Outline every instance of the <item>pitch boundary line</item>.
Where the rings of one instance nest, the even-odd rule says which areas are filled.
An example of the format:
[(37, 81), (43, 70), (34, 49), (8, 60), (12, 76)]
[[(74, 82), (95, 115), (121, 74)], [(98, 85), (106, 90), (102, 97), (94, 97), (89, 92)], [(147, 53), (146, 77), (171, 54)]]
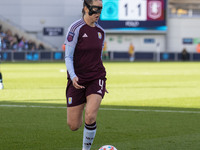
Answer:
[[(120, 109), (114, 108), (100, 108), (100, 110), (111, 111), (122, 111), (137, 112), (157, 112), (161, 113), (159, 112), (168, 113), (181, 113), (192, 114), (190, 113), (195, 114), (200, 114), (200, 111), (186, 111), (170, 110), (157, 110), (141, 109), (122, 109), (118, 108)], [(42, 106), (26, 105), (0, 105), (0, 107), (9, 107), (24, 108), (42, 108), (57, 109), (66, 109), (66, 107), (62, 107), (50, 106)]]

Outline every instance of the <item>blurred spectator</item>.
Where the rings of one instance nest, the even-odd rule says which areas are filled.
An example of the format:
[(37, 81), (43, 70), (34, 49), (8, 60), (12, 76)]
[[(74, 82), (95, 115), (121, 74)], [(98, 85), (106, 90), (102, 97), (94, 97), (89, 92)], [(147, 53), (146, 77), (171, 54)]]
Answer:
[(31, 40), (29, 40), (28, 43), (29, 50), (36, 50), (36, 46), (35, 42), (34, 42)]
[(12, 50), (16, 51), (29, 50), (33, 51), (36, 50), (45, 50), (45, 48), (43, 44), (41, 43), (37, 46), (35, 42), (31, 40), (26, 40), (23, 36), (21, 37), (17, 34), (12, 35), (14, 34), (8, 29), (7, 31), (3, 32), (2, 27), (2, 25), (0, 25), (0, 36), (2, 40), (2, 50)]
[(62, 50), (65, 51), (65, 44), (62, 45)]
[(24, 45), (24, 50), (29, 50), (29, 47), (28, 40), (25, 40)]
[(197, 53), (200, 53), (200, 44), (199, 42), (196, 48)]
[(182, 51), (182, 60), (184, 61), (188, 61), (189, 59), (189, 55), (185, 47)]
[(43, 44), (41, 42), (38, 47), (38, 50), (45, 50), (45, 48)]
[(18, 44), (18, 50), (21, 51), (24, 49), (24, 45), (25, 39), (24, 40), (23, 36)]
[(6, 35), (7, 37), (9, 42), (12, 41), (13, 37), (12, 33), (9, 29), (6, 31)]
[(18, 43), (21, 41), (21, 38), (19, 38), (18, 34), (15, 34), (14, 37), (16, 38)]
[(132, 43), (130, 43), (129, 49), (128, 54), (129, 52), (129, 59), (132, 63), (134, 60), (134, 47)]
[(17, 38), (14, 37), (12, 41), (10, 43), (10, 49), (15, 50), (19, 49), (18, 48), (18, 43)]
[(2, 31), (2, 25), (0, 25), (0, 34)]

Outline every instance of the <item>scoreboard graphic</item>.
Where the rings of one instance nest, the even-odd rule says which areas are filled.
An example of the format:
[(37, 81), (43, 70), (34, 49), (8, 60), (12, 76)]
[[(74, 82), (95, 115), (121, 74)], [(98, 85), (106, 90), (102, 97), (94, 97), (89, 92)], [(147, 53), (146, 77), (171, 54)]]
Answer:
[(167, 30), (166, 21), (166, 1), (168, 0), (103, 0), (103, 9), (100, 18), (99, 23), (104, 29), (117, 30), (158, 30), (165, 31)]

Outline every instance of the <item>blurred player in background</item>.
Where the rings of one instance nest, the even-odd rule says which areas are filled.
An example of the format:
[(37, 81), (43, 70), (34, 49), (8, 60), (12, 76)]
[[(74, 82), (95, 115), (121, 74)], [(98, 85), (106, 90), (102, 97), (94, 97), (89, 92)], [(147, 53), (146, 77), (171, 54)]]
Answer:
[(199, 53), (200, 53), (200, 43), (198, 43), (196, 47), (196, 52)]
[(188, 61), (189, 59), (189, 54), (186, 49), (187, 48), (183, 48), (181, 55), (182, 62), (183, 61)]
[(65, 42), (65, 61), (67, 69), (68, 77), (68, 82), (66, 91), (67, 107), (67, 122), (71, 130), (74, 131), (80, 128), (82, 124), (83, 120), (83, 111), (85, 106), (85, 125), (83, 135), (83, 143), (82, 150), (90, 150), (92, 144), (95, 137), (97, 125), (96, 124), (96, 119), (99, 107), (106, 90), (105, 86), (106, 84), (106, 72), (101, 59), (103, 45), (105, 37), (104, 31), (97, 23), (101, 13), (102, 7), (102, 0), (84, 0), (82, 14), (83, 12), (83, 17), (79, 20), (73, 23), (68, 29), (68, 30)]
[[(4, 88), (3, 86), (3, 82), (1, 70), (1, 52), (0, 55), (0, 90)], [(1, 51), (2, 47), (1, 40), (1, 36), (0, 38), (0, 53)]]
[(134, 47), (132, 43), (130, 43), (129, 49), (128, 54), (129, 52), (129, 61), (133, 62), (134, 60)]
[(105, 40), (103, 50), (103, 58), (102, 56), (103, 60), (109, 60), (109, 55), (107, 49), (107, 42)]

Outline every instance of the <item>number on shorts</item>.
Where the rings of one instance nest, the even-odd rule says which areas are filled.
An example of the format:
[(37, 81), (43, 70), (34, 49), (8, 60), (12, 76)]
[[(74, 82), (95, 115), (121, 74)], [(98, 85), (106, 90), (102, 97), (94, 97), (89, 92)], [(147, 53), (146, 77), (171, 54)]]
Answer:
[(102, 91), (103, 89), (104, 80), (99, 79), (99, 85), (101, 88)]

